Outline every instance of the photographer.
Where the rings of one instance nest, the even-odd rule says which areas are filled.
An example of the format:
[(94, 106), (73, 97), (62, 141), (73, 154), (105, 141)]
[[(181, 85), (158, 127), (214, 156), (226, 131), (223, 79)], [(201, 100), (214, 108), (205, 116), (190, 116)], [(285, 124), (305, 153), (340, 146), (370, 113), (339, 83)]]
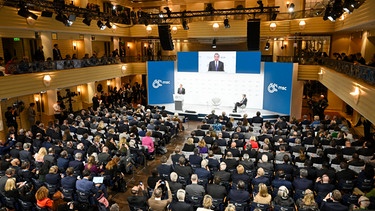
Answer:
[(144, 188), (144, 186), (142, 182), (140, 182), (139, 185), (134, 186), (131, 190), (132, 196), (128, 196), (127, 200), (129, 204), (130, 210), (134, 210), (131, 208), (135, 208), (140, 209), (143, 211), (144, 211), (148, 210), (147, 199), (148, 199), (147, 194), (147, 193)]
[[(161, 211), (166, 210), (167, 206), (172, 202), (172, 194), (169, 185), (167, 181), (163, 181), (163, 183), (160, 179), (156, 184), (155, 189), (151, 197), (148, 201), (148, 203), (151, 209), (155, 211)], [(164, 185), (166, 186), (168, 193), (168, 199), (166, 199), (162, 200), (163, 187)]]
[(328, 211), (332, 210), (339, 211), (344, 211), (348, 210), (348, 207), (344, 205), (340, 202), (342, 200), (342, 196), (340, 191), (338, 190), (333, 190), (332, 192), (328, 193), (326, 197), (323, 200), (320, 210), (323, 211)]

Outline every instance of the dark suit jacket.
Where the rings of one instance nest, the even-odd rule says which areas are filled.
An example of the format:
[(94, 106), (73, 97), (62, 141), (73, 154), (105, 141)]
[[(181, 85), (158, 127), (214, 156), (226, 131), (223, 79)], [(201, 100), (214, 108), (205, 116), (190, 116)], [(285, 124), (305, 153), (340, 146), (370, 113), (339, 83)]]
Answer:
[(179, 94), (183, 94), (184, 96), (185, 92), (185, 88), (180, 89), (179, 87), (177, 90), (178, 95)]
[(71, 189), (75, 190), (76, 183), (76, 179), (77, 180), (75, 176), (65, 176), (65, 177), (61, 179), (61, 187), (65, 189)]
[(321, 211), (329, 211), (333, 210), (338, 211), (344, 211), (348, 210), (348, 207), (338, 202), (325, 202), (323, 201), (320, 208)]
[(169, 209), (172, 211), (192, 211), (194, 210), (192, 205), (188, 203), (184, 202), (177, 201), (179, 202), (174, 202), (170, 204)]
[(59, 49), (55, 49), (54, 47), (53, 52), (53, 59), (54, 61), (58, 60), (62, 60), (62, 57)]
[(209, 64), (208, 72), (209, 71), (224, 71), (224, 63), (220, 61), (218, 61), (218, 65), (216, 70), (215, 63), (215, 61), (211, 61)]

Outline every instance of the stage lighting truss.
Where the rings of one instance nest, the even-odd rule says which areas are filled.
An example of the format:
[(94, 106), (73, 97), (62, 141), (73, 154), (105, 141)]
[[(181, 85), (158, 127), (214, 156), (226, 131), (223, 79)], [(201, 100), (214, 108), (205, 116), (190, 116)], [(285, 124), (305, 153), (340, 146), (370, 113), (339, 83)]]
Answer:
[(333, 22), (335, 22), (337, 18), (340, 18), (344, 12), (350, 14), (355, 10), (353, 9), (357, 9), (366, 1), (364, 0), (343, 0), (345, 1), (339, 0), (331, 0), (326, 7), (326, 9), (323, 18), (325, 20), (329, 20)]

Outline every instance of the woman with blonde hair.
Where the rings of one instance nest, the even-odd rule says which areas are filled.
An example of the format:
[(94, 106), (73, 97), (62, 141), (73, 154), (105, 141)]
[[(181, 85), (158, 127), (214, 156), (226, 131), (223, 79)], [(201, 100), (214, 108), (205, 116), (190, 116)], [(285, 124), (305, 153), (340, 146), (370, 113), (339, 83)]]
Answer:
[(270, 204), (272, 199), (271, 195), (268, 193), (268, 189), (266, 185), (262, 183), (261, 183), (257, 186), (259, 187), (259, 191), (257, 195), (254, 198), (254, 202), (262, 204)]
[(298, 209), (302, 209), (306, 210), (309, 209), (313, 211), (315, 211), (319, 210), (318, 204), (315, 202), (314, 195), (313, 191), (309, 189), (306, 189), (304, 195), (305, 196), (301, 199), (298, 199), (296, 204), (297, 204)]
[(38, 152), (38, 153), (35, 154), (35, 158), (34, 156), (36, 162), (44, 162), (44, 156), (47, 155), (47, 151), (45, 147), (41, 147)]
[(224, 211), (236, 211), (236, 209), (235, 205), (231, 204), (228, 204), (228, 205), (225, 209)]
[(212, 211), (212, 209), (210, 209), (212, 206), (212, 197), (209, 195), (205, 195), (203, 199), (203, 207), (201, 207), (197, 208), (197, 211)]
[(189, 152), (193, 152), (195, 147), (194, 143), (194, 139), (191, 137), (189, 137), (183, 147), (182, 151)]
[(41, 208), (47, 208), (52, 209), (54, 202), (54, 201), (49, 198), (48, 197), (49, 193), (48, 189), (44, 186), (41, 186), (37, 191), (35, 195), (35, 197), (37, 201), (37, 205)]
[(118, 145), (117, 147), (121, 152), (126, 154), (127, 150), (127, 140), (125, 136), (122, 136), (120, 139), (119, 143), (118, 141)]
[(14, 178), (8, 178), (6, 181), (4, 188), (4, 194), (6, 197), (13, 198), (17, 198), (19, 197), (19, 193), (17, 188), (16, 185), (16, 179)]
[(198, 143), (198, 146), (197, 146), (199, 150), (199, 153), (208, 153), (208, 149), (205, 141), (203, 140), (205, 139), (201, 139)]

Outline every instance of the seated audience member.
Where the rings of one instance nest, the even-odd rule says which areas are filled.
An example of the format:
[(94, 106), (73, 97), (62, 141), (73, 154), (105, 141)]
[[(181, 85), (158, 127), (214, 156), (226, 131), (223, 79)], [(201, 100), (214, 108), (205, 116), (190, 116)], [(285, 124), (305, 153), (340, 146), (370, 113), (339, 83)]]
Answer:
[(237, 184), (240, 180), (245, 182), (246, 186), (250, 182), (251, 178), (249, 175), (245, 174), (245, 170), (243, 166), (240, 164), (236, 167), (236, 171), (234, 172), (233, 173), (231, 177), (232, 181), (232, 184)]
[(303, 197), (303, 191), (305, 191), (307, 189), (312, 189), (313, 187), (313, 183), (311, 180), (307, 179), (308, 173), (309, 172), (305, 169), (300, 169), (300, 176), (294, 179), (293, 183), (294, 191), (295, 189), (294, 199), (298, 199)]
[(328, 175), (327, 174), (323, 174), (322, 177), (318, 177), (316, 180), (314, 188), (318, 196), (317, 197), (317, 201), (320, 202), (328, 193), (332, 192), (335, 188), (335, 186), (334, 185), (330, 183), (330, 179)]
[[(98, 191), (98, 185), (96, 185), (91, 181), (89, 180), (90, 174), (91, 173), (87, 170), (84, 170), (82, 173), (83, 178), (79, 180), (76, 181), (76, 190), (87, 194), (90, 194), (90, 196), (96, 195)], [(90, 197), (90, 204), (94, 204), (94, 201), (92, 197)]]
[(265, 174), (264, 170), (262, 169), (264, 168), (258, 168), (257, 170), (257, 174), (255, 178), (252, 180), (252, 184), (255, 188), (256, 187), (261, 183), (268, 185), (270, 185), (270, 183), (269, 178), (264, 176)]
[(221, 149), (218, 144), (217, 142), (214, 142), (211, 147), (210, 150), (212, 150), (213, 153), (218, 155), (222, 155), (222, 153)]
[(198, 144), (197, 148), (198, 148), (200, 153), (208, 153), (208, 148), (205, 141), (202, 139), (198, 142)]
[(57, 188), (61, 187), (60, 186), (61, 176), (58, 172), (58, 167), (56, 166), (51, 166), (49, 170), (49, 171), (48, 175), (47, 173), (45, 177), (45, 182), (50, 185), (54, 185)]
[(35, 192), (33, 184), (31, 182), (27, 182), (26, 184), (19, 188), (19, 199), (23, 201), (24, 202), (29, 202), (35, 204), (36, 202), (35, 196)]
[(355, 154), (352, 154), (352, 159), (348, 161), (348, 164), (354, 166), (364, 166), (365, 164), (365, 162), (361, 159), (360, 159), (358, 154), (357, 153), (353, 153)]
[(181, 151), (181, 150), (180, 146), (176, 146), (174, 151), (175, 153), (171, 155), (172, 164), (175, 165), (177, 165), (179, 163), (179, 159), (180, 157), (184, 157), (184, 155)]
[(151, 176), (148, 177), (147, 182), (148, 188), (153, 189), (154, 189), (156, 184), (160, 179), (161, 181), (161, 178), (158, 173), (157, 169), (153, 169), (151, 172)]
[(43, 186), (39, 188), (36, 193), (35, 196), (37, 203), (37, 205), (41, 208), (45, 208), (52, 209), (53, 207), (54, 201), (49, 198), (48, 197), (49, 193), (47, 188), (44, 186)]
[(223, 199), (227, 196), (227, 192), (225, 187), (221, 185), (220, 186), (221, 180), (219, 176), (215, 176), (212, 184), (208, 184), (207, 187), (207, 194), (211, 195), (213, 199)]
[(365, 191), (367, 192), (371, 190), (374, 183), (374, 169), (372, 165), (368, 163), (364, 166), (366, 167), (359, 173), (357, 180), (357, 183), (358, 187), (361, 191)]
[(227, 152), (226, 155), (226, 157), (222, 160), (225, 164), (226, 162), (226, 164), (228, 171), (236, 169), (237, 165), (238, 165), (238, 161), (234, 158), (231, 152)]
[(226, 151), (226, 153), (227, 155), (229, 151), (231, 153), (233, 157), (240, 157), (241, 155), (240, 151), (237, 149), (237, 143), (234, 141), (232, 141), (230, 145), (230, 149), (229, 147)]
[(202, 202), (203, 207), (199, 207), (198, 206), (197, 211), (211, 211), (212, 203), (212, 197), (209, 195), (205, 195), (203, 199), (203, 204)]
[(368, 210), (369, 207), (371, 202), (370, 202), (369, 198), (366, 197), (366, 196), (362, 196), (358, 199), (358, 203), (359, 207), (356, 209), (363, 210)]
[(202, 161), (202, 157), (200, 155), (199, 150), (200, 149), (196, 148), (193, 150), (194, 154), (189, 156), (189, 162), (190, 164), (193, 168), (200, 167), (201, 161)]
[(15, 199), (19, 197), (19, 193), (18, 189), (16, 185), (16, 179), (14, 178), (8, 178), (6, 181), (4, 188), (4, 196), (9, 198), (13, 198)]
[(340, 191), (339, 190), (335, 190), (330, 193), (324, 198), (320, 208), (320, 211), (333, 211), (331, 210), (340, 211), (347, 211), (348, 209), (348, 207), (340, 203), (341, 199), (342, 201), (342, 196)]
[(216, 143), (219, 145), (217, 146), (225, 146), (227, 145), (226, 141), (223, 137), (223, 133), (221, 132), (219, 132), (215, 141), (213, 142)]
[(167, 193), (168, 197), (167, 199), (162, 199), (163, 189), (162, 191), (161, 185), (161, 181), (158, 181), (152, 194), (151, 198), (148, 199), (148, 202), (149, 206), (151, 209), (156, 211), (161, 210), (166, 210), (168, 205), (172, 202), (172, 195), (169, 185), (170, 184), (166, 181), (164, 181), (165, 185), (167, 189)]
[(274, 167), (273, 163), (269, 162), (268, 157), (268, 156), (264, 154), (263, 156), (262, 154), (262, 158), (258, 163), (257, 167), (260, 168), (264, 168), (262, 169), (270, 175), (272, 175), (274, 171)]
[(305, 192), (304, 197), (299, 199), (298, 199), (296, 203), (299, 210), (301, 209), (306, 210), (318, 211), (319, 209), (318, 204), (315, 202), (314, 197), (314, 193), (310, 189), (306, 189)]
[(214, 173), (214, 177), (216, 177), (216, 176), (220, 178), (221, 182), (228, 183), (230, 181), (231, 175), (228, 171), (226, 171), (227, 166), (225, 162), (221, 162), (220, 165), (220, 170)]
[(170, 174), (173, 170), (172, 166), (168, 164), (167, 163), (168, 158), (164, 155), (160, 158), (161, 164), (157, 166), (157, 170), (158, 172), (160, 177), (165, 180), (169, 180), (169, 176)]
[(129, 207), (131, 207), (131, 210), (136, 209), (146, 210), (148, 209), (147, 200), (148, 199), (146, 190), (145, 189), (143, 184), (139, 184), (139, 185), (134, 186), (131, 190), (132, 195), (127, 198), (128, 204), (129, 202)]
[(249, 202), (250, 198), (250, 196), (249, 192), (245, 190), (245, 184), (243, 181), (239, 181), (237, 185), (237, 189), (231, 189), (228, 195), (228, 203), (245, 203)]
[(272, 199), (271, 195), (268, 193), (268, 189), (266, 185), (262, 183), (261, 182), (258, 186), (258, 192), (254, 198), (253, 202), (254, 202), (262, 204), (270, 204)]
[(193, 151), (195, 148), (194, 142), (193, 138), (190, 137), (190, 139), (189, 137), (183, 147), (182, 151), (189, 152), (193, 152)]
[(288, 188), (289, 191), (291, 191), (293, 190), (292, 183), (288, 180), (286, 180), (286, 176), (283, 170), (282, 169), (277, 171), (276, 176), (274, 180), (272, 180), (272, 186), (274, 190), (273, 195), (274, 197), (277, 193), (277, 189), (278, 191), (279, 187), (283, 186), (287, 188)]
[(170, 177), (171, 181), (169, 183), (170, 188), (172, 193), (175, 194), (176, 194), (177, 190), (181, 189), (182, 187), (183, 189), (183, 185), (181, 183), (177, 182), (178, 178), (178, 176), (175, 172), (171, 172)]
[(241, 161), (239, 161), (239, 164), (243, 166), (244, 167), (246, 172), (250, 170), (254, 170), (255, 168), (254, 163), (251, 159), (250, 161), (250, 157), (249, 154), (245, 153), (245, 155), (244, 153)]
[(216, 159), (212, 150), (210, 150), (208, 151), (208, 155), (207, 159), (208, 161), (208, 165), (209, 167), (211, 172), (216, 172), (219, 168), (220, 163), (218, 162), (220, 162), (217, 158)]
[(197, 174), (199, 180), (202, 181), (203, 181), (203, 186), (204, 184), (205, 188), (208, 182), (211, 178), (211, 173), (208, 166), (208, 162), (207, 159), (203, 159), (201, 163), (201, 167), (197, 168), (194, 169), (194, 173)]
[(295, 206), (294, 201), (289, 195), (289, 191), (287, 187), (283, 186), (280, 186), (278, 189), (277, 196), (274, 198), (273, 203), (274, 205), (278, 205), (282, 207), (293, 207)]
[(72, 167), (68, 167), (65, 173), (66, 173), (66, 177), (65, 175), (61, 180), (61, 185), (60, 187), (67, 190), (75, 190), (75, 186), (77, 178), (77, 177), (73, 175), (74, 171), (74, 168)]
[(189, 182), (191, 176), (193, 172), (192, 168), (190, 166), (186, 166), (185, 163), (186, 161), (184, 157), (180, 157), (179, 160), (179, 164), (174, 167), (176, 172), (178, 176), (183, 178), (185, 182)]
[(203, 196), (205, 194), (205, 190), (203, 186), (198, 184), (198, 178), (197, 174), (192, 174), (191, 177), (191, 184), (187, 185), (185, 189), (186, 190), (186, 194), (191, 197), (192, 196)]
[(169, 207), (169, 210), (172, 211), (192, 211), (194, 210), (192, 205), (188, 203), (185, 202), (185, 194), (186, 196), (185, 190), (181, 189), (180, 189), (176, 191), (177, 201), (171, 203)]

